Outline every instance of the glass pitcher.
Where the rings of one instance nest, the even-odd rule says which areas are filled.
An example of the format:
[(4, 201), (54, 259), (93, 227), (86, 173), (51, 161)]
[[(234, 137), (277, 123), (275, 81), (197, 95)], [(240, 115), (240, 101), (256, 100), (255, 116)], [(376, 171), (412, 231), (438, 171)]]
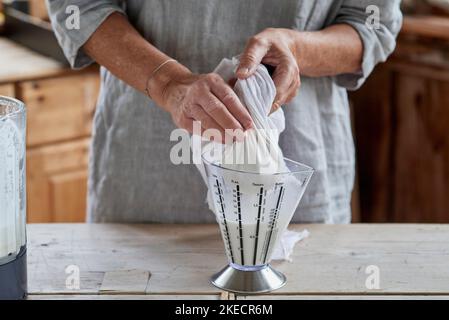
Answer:
[(26, 181), (25, 177), (26, 171), (26, 109), (24, 104), (16, 99), (0, 96), (0, 299), (19, 299), (25, 297), (27, 288), (26, 261)]

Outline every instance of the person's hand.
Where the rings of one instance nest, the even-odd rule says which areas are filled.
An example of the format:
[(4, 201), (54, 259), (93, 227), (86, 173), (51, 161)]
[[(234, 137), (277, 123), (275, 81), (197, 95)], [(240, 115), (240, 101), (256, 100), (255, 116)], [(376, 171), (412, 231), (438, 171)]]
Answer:
[(199, 75), (190, 73), (182, 78), (178, 78), (169, 82), (166, 86), (163, 94), (165, 107), (170, 113), (175, 124), (179, 127), (187, 130), (193, 134), (193, 121), (201, 121), (202, 132), (207, 129), (216, 129), (220, 131), (224, 142), (225, 136), (225, 129), (241, 130), (244, 131), (253, 127), (252, 119), (246, 108), (243, 106), (238, 97), (232, 89), (218, 74), (212, 73)]
[(268, 64), (275, 67), (272, 77), (276, 87), (276, 96), (272, 108), (272, 112), (276, 110), (282, 105), (291, 101), (297, 94), (300, 83), (300, 77), (292, 34), (293, 30), (276, 28), (268, 28), (250, 38), (244, 51), (240, 58), (240, 64), (236, 72), (238, 79), (244, 79), (253, 74), (260, 63)]

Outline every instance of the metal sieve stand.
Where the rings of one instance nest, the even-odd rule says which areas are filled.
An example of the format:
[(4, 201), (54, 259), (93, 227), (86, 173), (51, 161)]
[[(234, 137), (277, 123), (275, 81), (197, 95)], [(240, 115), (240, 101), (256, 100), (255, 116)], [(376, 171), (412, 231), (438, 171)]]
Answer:
[(211, 277), (211, 283), (218, 288), (227, 291), (245, 294), (256, 294), (268, 292), (278, 289), (284, 286), (286, 282), (286, 278), (285, 275), (271, 267), (271, 265), (267, 264), (262, 266), (246, 267), (236, 265), (232, 263)]

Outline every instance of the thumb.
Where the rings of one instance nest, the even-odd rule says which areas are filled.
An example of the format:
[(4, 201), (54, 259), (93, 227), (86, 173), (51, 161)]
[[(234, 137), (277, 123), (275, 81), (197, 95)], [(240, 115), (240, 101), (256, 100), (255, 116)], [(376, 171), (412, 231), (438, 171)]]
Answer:
[(267, 41), (263, 41), (258, 38), (252, 37), (248, 43), (243, 53), (240, 57), (240, 62), (236, 72), (237, 77), (240, 79), (245, 79), (252, 75), (268, 51), (268, 45)]

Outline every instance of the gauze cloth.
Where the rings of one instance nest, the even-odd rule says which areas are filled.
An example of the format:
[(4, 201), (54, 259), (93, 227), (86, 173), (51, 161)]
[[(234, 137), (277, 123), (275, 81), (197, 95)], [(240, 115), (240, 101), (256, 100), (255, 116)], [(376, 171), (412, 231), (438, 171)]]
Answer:
[[(234, 90), (239, 98), (250, 114), (256, 129), (247, 131), (243, 141), (224, 145), (223, 156), (221, 166), (229, 169), (255, 173), (268, 174), (272, 174), (289, 171), (284, 165), (283, 155), (278, 143), (279, 139), (279, 135), (285, 128), (285, 117), (282, 109), (279, 109), (271, 115), (269, 115), (276, 93), (276, 88), (266, 68), (262, 65), (258, 65), (254, 74), (246, 80), (237, 80), (234, 86)], [(234, 57), (233, 60), (224, 59), (218, 66), (214, 72), (221, 74), (221, 69), (226, 76), (225, 81), (229, 81), (229, 70), (234, 71), (238, 64), (238, 60)], [(236, 77), (233, 73), (232, 77)]]
[[(265, 66), (259, 65), (253, 75), (246, 79), (238, 79), (233, 88), (242, 103), (248, 110), (253, 120), (256, 130), (248, 130), (243, 141), (230, 144), (222, 144), (206, 140), (196, 135), (192, 135), (192, 149), (195, 154), (194, 146), (201, 146), (201, 151), (211, 147), (222, 155), (221, 167), (248, 172), (271, 174), (288, 171), (285, 165), (282, 152), (278, 144), (280, 134), (285, 128), (285, 119), (282, 107), (270, 114), (271, 108), (277, 92), (273, 81)], [(272, 259), (292, 261), (290, 257), (295, 244), (309, 235), (307, 230), (297, 232), (286, 229), (277, 244), (273, 251)], [(235, 71), (239, 63), (237, 58), (223, 59), (213, 72), (218, 74), (227, 82), (236, 77)], [(207, 202), (210, 210), (216, 214), (210, 189), (207, 193)], [(207, 186), (207, 178), (204, 165), (195, 163)]]

